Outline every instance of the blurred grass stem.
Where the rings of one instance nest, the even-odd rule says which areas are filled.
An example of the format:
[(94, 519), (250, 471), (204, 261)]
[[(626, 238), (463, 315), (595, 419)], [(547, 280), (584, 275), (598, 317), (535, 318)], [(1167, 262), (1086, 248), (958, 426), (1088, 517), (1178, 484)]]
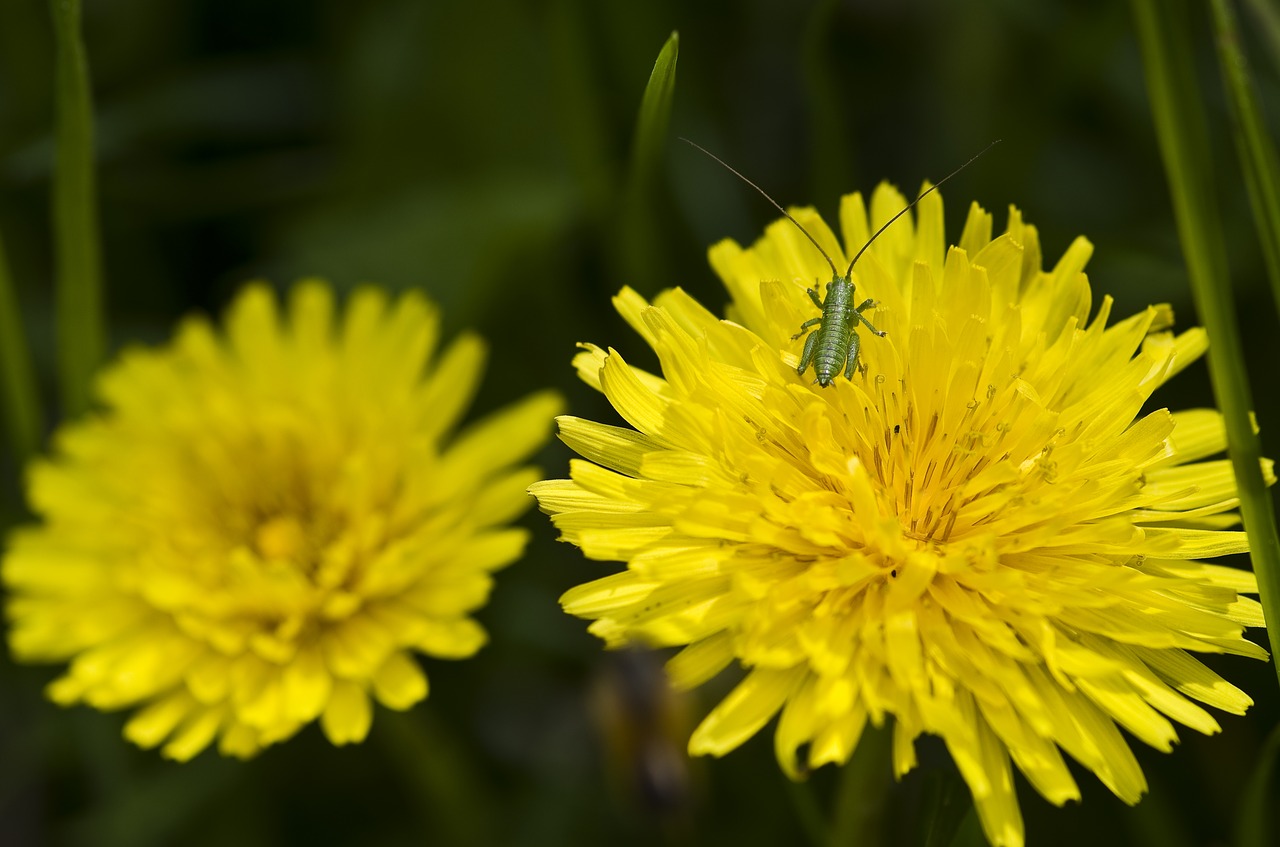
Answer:
[(823, 812), (815, 796), (811, 781), (797, 782), (784, 776), (783, 778), (796, 816), (807, 843), (815, 847), (826, 847), (829, 839), (828, 830)]
[(1277, 843), (1277, 821), (1280, 817), (1275, 799), (1280, 793), (1280, 724), (1268, 736), (1257, 758), (1257, 763), (1241, 795), (1237, 827), (1233, 843), (1239, 847), (1269, 847)]
[(415, 806), (420, 811), (425, 831), (440, 836), (440, 843), (455, 845), (484, 845), (496, 843), (496, 824), (503, 818), (494, 814), (495, 804), (492, 792), (470, 761), (470, 755), (463, 742), (439, 723), (429, 710), (421, 709), (412, 713), (391, 713), (379, 715), (379, 723), (372, 736), (382, 742), (386, 755), (417, 800)]
[(1193, 68), (1184, 58), (1194, 54), (1186, 2), (1131, 0), (1154, 119), (1195, 304), (1211, 340), (1208, 363), (1217, 403), (1225, 418), (1229, 454), (1234, 468), (1245, 526), (1248, 532), (1273, 656), (1280, 654), (1280, 549), (1271, 497), (1261, 473), (1261, 444), (1253, 426), (1252, 403), (1231, 293), (1226, 249), (1216, 204), (1206, 117), (1198, 97)]
[(1245, 0), (1255, 24), (1262, 35), (1270, 52), (1270, 57), (1276, 70), (1280, 70), (1280, 10), (1273, 0)]
[(625, 271), (635, 280), (658, 280), (665, 276), (662, 259), (664, 247), (656, 232), (656, 180), (667, 144), (669, 122), (674, 96), (679, 45), (679, 33), (672, 32), (660, 51), (641, 99), (633, 141), (621, 221), (621, 243)]
[(1275, 302), (1280, 311), (1280, 174), (1277, 166), (1276, 153), (1261, 116), (1250, 80), (1247, 64), (1240, 45), (1239, 32), (1234, 11), (1227, 0), (1211, 0), (1218, 54), (1232, 120), (1232, 134), (1236, 144)]
[(105, 332), (102, 309), (101, 263), (95, 188), (92, 103), (86, 55), (81, 32), (81, 0), (51, 0), (56, 52), (55, 69), (56, 154), (53, 181), (53, 221), (57, 283), (55, 314), (58, 370), (64, 417), (82, 413), (89, 405), (93, 374), (104, 354)]
[(39, 403), (28, 345), (3, 243), (0, 239), (0, 393), (0, 408), (4, 416), (4, 424), (17, 464), (21, 465), (38, 450), (41, 428)]
[(870, 847), (885, 843), (884, 821), (886, 799), (893, 784), (891, 755), (893, 732), (892, 726), (875, 727), (868, 724), (862, 733), (852, 757), (843, 767), (837, 788), (832, 817), (830, 847)]

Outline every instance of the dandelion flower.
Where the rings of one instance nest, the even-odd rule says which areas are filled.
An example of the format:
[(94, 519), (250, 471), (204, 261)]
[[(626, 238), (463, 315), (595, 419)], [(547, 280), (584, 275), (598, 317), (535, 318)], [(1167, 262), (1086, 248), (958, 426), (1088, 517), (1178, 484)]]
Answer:
[[(857, 297), (879, 301), (869, 316), (884, 338), (862, 331), (862, 370), (823, 389), (796, 372), (802, 342), (791, 337), (816, 312), (805, 289), (831, 273), (822, 257), (789, 222), (776, 221), (750, 250), (726, 240), (709, 257), (733, 297), (728, 320), (720, 320), (679, 289), (661, 293), (652, 304), (625, 288), (614, 303), (657, 355), (661, 376), (632, 366), (618, 352), (586, 345), (574, 362), (582, 379), (602, 391), (630, 428), (561, 416), (560, 437), (578, 453), (567, 480), (540, 481), (532, 490), (561, 533), (590, 559), (626, 562), (626, 570), (571, 589), (561, 602), (612, 647), (631, 641), (684, 648), (667, 665), (675, 685), (695, 687), (736, 662), (746, 675), (693, 732), (691, 753), (725, 755), (779, 715), (774, 738), (780, 766), (794, 779), (818, 765), (848, 761), (865, 727), (892, 719), (896, 776), (916, 766), (914, 740), (925, 733), (941, 738), (970, 788), (986, 834), (997, 846), (1023, 843), (1012, 768), (1055, 805), (1080, 797), (1062, 752), (1077, 760), (1125, 802), (1137, 803), (1147, 783), (1120, 729), (1165, 752), (1176, 741), (1175, 722), (1207, 734), (1220, 728), (1203, 704), (1239, 715), (1251, 699), (1194, 658), (1195, 652), (1267, 656), (1242, 630), (1264, 624), (1252, 574), (1202, 560), (1246, 551), (1230, 464), (1207, 458), (1225, 449), (1224, 422), (1214, 409), (1140, 411), (1153, 391), (1207, 349), (1202, 329), (1173, 334), (1169, 307), (1157, 306), (1108, 327), (1112, 301), (1104, 297), (1094, 316), (1084, 267), (1092, 245), (1078, 238), (1050, 272), (1042, 270), (1037, 232), (1012, 209), (1006, 233), (992, 239), (992, 217), (974, 204), (957, 247), (945, 246), (941, 201), (935, 192), (873, 244), (856, 268)], [(844, 247), (855, 249), (906, 200), (884, 185), (874, 193), (869, 216), (859, 194), (843, 198), (840, 217)], [(848, 254), (812, 209), (795, 213), (842, 269)]]
[(437, 357), (438, 317), (435, 308), (413, 293), (391, 302), (375, 288), (356, 291), (339, 317), (330, 288), (312, 281), (294, 288), (283, 316), (266, 286), (249, 286), (227, 311), (225, 338), (201, 318), (185, 321), (169, 347), (128, 352), (99, 377), (101, 411), (56, 433), (52, 457), (30, 468), (29, 500), (41, 523), (14, 532), (3, 563), (14, 656), (27, 662), (71, 661), (48, 693), (59, 704), (85, 703), (103, 710), (138, 707), (123, 731), (131, 741), (185, 761), (216, 740), (223, 754), (246, 757), (317, 719), (333, 744), (362, 741), (371, 726), (373, 700), (403, 710), (427, 696), (428, 681), (413, 654), (464, 659), (482, 647), (487, 634), (469, 615), (487, 602), (492, 572), (518, 558), (527, 533), (506, 525), (532, 502), (524, 491), (539, 473), (519, 464), (544, 441), (559, 401), (543, 392), (452, 436), (476, 388), (484, 355), (480, 339), (464, 334)]

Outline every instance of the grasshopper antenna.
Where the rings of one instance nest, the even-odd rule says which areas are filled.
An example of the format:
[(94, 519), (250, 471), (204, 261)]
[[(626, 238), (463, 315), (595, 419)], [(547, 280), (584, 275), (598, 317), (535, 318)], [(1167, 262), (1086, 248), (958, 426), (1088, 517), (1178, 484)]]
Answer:
[[(951, 178), (962, 171), (997, 144), (1000, 143), (1000, 139), (996, 139), (989, 144), (981, 151), (972, 157), (962, 165), (925, 190), (909, 204), (895, 215), (875, 232), (854, 257), (849, 266), (844, 276), (847, 278), (851, 275), (853, 268), (861, 256), (884, 231), (899, 218), (915, 206), (921, 200)], [(809, 240), (813, 240), (811, 236)]]
[(764, 190), (716, 155), (690, 139), (683, 137), (678, 138), (698, 150), (717, 162), (759, 193), (784, 216), (799, 229), (818, 250), (832, 269), (833, 277), (838, 275), (838, 269), (830, 257), (813, 236)]

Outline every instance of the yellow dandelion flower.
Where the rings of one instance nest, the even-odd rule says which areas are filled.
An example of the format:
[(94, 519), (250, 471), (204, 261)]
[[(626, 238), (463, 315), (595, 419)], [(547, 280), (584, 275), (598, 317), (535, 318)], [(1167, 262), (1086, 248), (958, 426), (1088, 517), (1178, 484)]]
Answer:
[(61, 705), (83, 702), (102, 710), (140, 706), (125, 727), (126, 738), (184, 761), (217, 740), (223, 754), (249, 756), (317, 719), (333, 744), (363, 741), (371, 725), (373, 700), (403, 710), (427, 696), (427, 679), (413, 655), (466, 658), (482, 647), (487, 634), (469, 615), (487, 601), (493, 571), (516, 560), (526, 543), (526, 531), (506, 525), (532, 503), (524, 489), (540, 476), (534, 468), (516, 466), (543, 442), (560, 401), (539, 393), (455, 435), (451, 435), (477, 387), (484, 354), (480, 339), (464, 334), (437, 356), (438, 314), (422, 297), (409, 293), (393, 303), (372, 287), (355, 292), (339, 316), (329, 287), (310, 281), (294, 288), (283, 316), (265, 285), (248, 287), (227, 311), (225, 339), (204, 319), (187, 320), (167, 348), (130, 351), (99, 377), (102, 411), (57, 432), (53, 457), (31, 467), (28, 499), (43, 523), (14, 532), (3, 562), (13, 654), (25, 662), (71, 660), (48, 694)]
[[(1161, 305), (1108, 327), (1112, 301), (1105, 297), (1091, 320), (1091, 290), (1082, 269), (1093, 248), (1081, 237), (1048, 273), (1042, 270), (1037, 232), (1012, 209), (1006, 233), (992, 238), (992, 217), (974, 204), (957, 247), (945, 246), (941, 200), (934, 193), (875, 242), (856, 270), (857, 297), (879, 301), (868, 315), (885, 338), (863, 331), (860, 371), (823, 389), (796, 372), (803, 342), (791, 338), (816, 312), (805, 288), (831, 275), (822, 257), (789, 222), (776, 221), (750, 250), (727, 241), (712, 247), (709, 260), (733, 296), (728, 320), (719, 320), (681, 290), (664, 291), (651, 304), (629, 289), (614, 300), (621, 314), (657, 353), (662, 376), (633, 367), (618, 352), (587, 345), (574, 361), (581, 378), (603, 392), (630, 428), (561, 416), (560, 437), (586, 460), (571, 461), (571, 480), (542, 481), (531, 489), (562, 534), (592, 559), (626, 562), (627, 570), (568, 590), (562, 604), (612, 646), (633, 640), (683, 648), (667, 665), (677, 686), (695, 687), (737, 661), (747, 674), (691, 735), (691, 753), (722, 755), (742, 744), (777, 714), (776, 754), (788, 775), (849, 759), (866, 725), (894, 721), (894, 772), (900, 777), (915, 766), (914, 740), (924, 733), (941, 737), (970, 788), (987, 836), (998, 846), (1023, 843), (1012, 765), (1055, 805), (1080, 797), (1063, 750), (1129, 804), (1138, 801), (1147, 783), (1120, 729), (1163, 751), (1176, 740), (1174, 722), (1208, 734), (1220, 728), (1200, 703), (1239, 715), (1252, 700), (1191, 656), (1201, 652), (1267, 657), (1242, 631), (1263, 623), (1253, 574), (1201, 561), (1246, 550), (1230, 463), (1206, 458), (1225, 449), (1224, 423), (1215, 409), (1140, 412), (1151, 392), (1207, 349), (1203, 330), (1171, 334), (1172, 312)], [(906, 200), (884, 185), (873, 194), (870, 217), (859, 194), (843, 198), (842, 243), (855, 249)], [(795, 214), (842, 269), (848, 260), (837, 239), (811, 209)]]

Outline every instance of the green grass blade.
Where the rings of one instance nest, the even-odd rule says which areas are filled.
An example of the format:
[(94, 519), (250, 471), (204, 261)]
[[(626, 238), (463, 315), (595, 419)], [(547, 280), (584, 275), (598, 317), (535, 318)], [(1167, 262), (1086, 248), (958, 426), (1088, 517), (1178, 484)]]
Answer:
[(842, 768), (833, 808), (830, 843), (831, 847), (846, 847), (863, 844), (873, 845), (885, 843), (886, 806), (888, 795), (894, 783), (892, 767), (892, 747), (893, 729), (891, 725), (876, 727), (868, 724), (864, 730), (851, 758)]
[(630, 178), (634, 185), (643, 186), (650, 182), (659, 162), (667, 140), (667, 134), (674, 95), (679, 47), (679, 32), (672, 32), (659, 53), (642, 98), (633, 144)]
[(1123, 835), (1118, 840), (1129, 847), (1199, 847), (1203, 843), (1193, 836), (1193, 818), (1197, 810), (1177, 801), (1170, 786), (1163, 785), (1159, 771), (1151, 774), (1149, 788), (1142, 801), (1125, 815)]
[(64, 416), (76, 415), (88, 408), (93, 375), (103, 355), (105, 334), (102, 306), (101, 264), (95, 190), (92, 104), (86, 56), (80, 29), (81, 0), (51, 0), (56, 52), (55, 71), (56, 153), (53, 186), (53, 220), (57, 281), (55, 314), (59, 377)]
[(623, 271), (635, 280), (658, 280), (664, 277), (662, 241), (656, 235), (655, 180), (667, 143), (669, 122), (674, 95), (679, 44), (678, 33), (672, 32), (659, 53), (642, 97), (633, 142), (624, 204), (621, 217), (621, 247), (623, 259)]
[(810, 125), (811, 150), (809, 172), (811, 201), (818, 202), (852, 189), (855, 184), (851, 139), (855, 111), (847, 108), (847, 91), (830, 53), (837, 47), (832, 35), (833, 26), (839, 16), (845, 13), (841, 0), (817, 0), (811, 7), (806, 20), (801, 43), (801, 56)]
[(829, 840), (828, 828), (824, 813), (815, 796), (812, 781), (797, 782), (783, 776), (782, 779), (791, 798), (794, 812), (807, 843), (815, 847), (825, 847)]
[(1280, 170), (1277, 166), (1276, 152), (1260, 114), (1243, 52), (1240, 47), (1239, 32), (1234, 12), (1227, 0), (1211, 0), (1219, 60), (1227, 92), (1232, 119), (1232, 132), (1237, 148), (1274, 298), (1280, 310)]
[(3, 412), (5, 426), (16, 461), (21, 465), (38, 450), (41, 430), (40, 408), (29, 351), (2, 241), (0, 241), (0, 393), (0, 408)]
[(1193, 54), (1186, 4), (1167, 0), (1131, 0), (1158, 140), (1167, 175), (1176, 221), (1198, 311), (1212, 342), (1208, 362), (1216, 399), (1226, 421), (1230, 456), (1236, 475), (1245, 527), (1248, 531), (1273, 655), (1280, 654), (1280, 549), (1271, 499), (1260, 470), (1261, 447), (1252, 425), (1252, 404), (1230, 288), (1226, 250), (1217, 212), (1205, 118), (1191, 66), (1184, 58)]
[(975, 814), (970, 790), (955, 769), (940, 769), (923, 774), (921, 814), (917, 822), (918, 835), (914, 843), (924, 847), (947, 847), (953, 843), (966, 819)]
[(1280, 750), (1280, 725), (1269, 736), (1240, 799), (1237, 833), (1234, 843), (1240, 847), (1267, 847), (1276, 843), (1276, 824), (1278, 820), (1275, 799), (1280, 793)]
[(950, 843), (950, 847), (986, 847), (989, 843), (984, 834), (975, 808), (971, 806), (968, 812), (963, 818), (956, 834)]
[(1274, 0), (1246, 0), (1250, 12), (1270, 51), (1270, 57), (1277, 70), (1280, 70), (1280, 8), (1275, 7)]
[(493, 787), (475, 765), (469, 750), (447, 724), (443, 724), (426, 709), (413, 712), (381, 714), (373, 737), (382, 742), (384, 754), (406, 793), (414, 799), (413, 806), (420, 814), (425, 831), (436, 838), (425, 838), (426, 843), (481, 845), (498, 843), (499, 819), (488, 812), (498, 804)]

